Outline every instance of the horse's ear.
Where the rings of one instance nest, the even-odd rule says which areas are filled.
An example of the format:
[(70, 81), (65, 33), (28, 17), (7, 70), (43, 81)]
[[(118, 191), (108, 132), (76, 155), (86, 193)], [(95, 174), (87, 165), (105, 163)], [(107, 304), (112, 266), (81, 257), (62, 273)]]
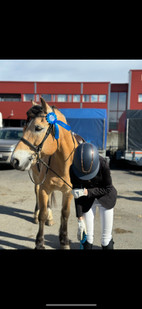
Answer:
[(37, 103), (32, 100), (31, 99), (32, 106), (39, 105)]
[(41, 105), (43, 109), (46, 114), (52, 111), (52, 109), (50, 107), (46, 102), (43, 97), (40, 97), (41, 103)]

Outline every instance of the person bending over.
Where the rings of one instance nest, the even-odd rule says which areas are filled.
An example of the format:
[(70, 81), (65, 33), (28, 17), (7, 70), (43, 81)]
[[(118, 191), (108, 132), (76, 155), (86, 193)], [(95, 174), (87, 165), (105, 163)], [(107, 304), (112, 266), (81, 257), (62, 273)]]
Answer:
[(110, 170), (107, 161), (103, 157), (99, 156), (98, 150), (93, 144), (89, 143), (82, 143), (75, 150), (73, 162), (70, 168), (70, 177), (73, 188), (72, 193), (75, 199), (76, 215), (78, 219), (78, 229), (77, 238), (81, 241), (83, 237), (83, 232), (87, 234), (86, 240), (83, 245), (83, 249), (92, 249), (94, 234), (94, 218), (96, 211), (96, 207), (100, 208), (99, 209), (101, 222), (101, 241), (102, 249), (113, 249), (114, 242), (112, 237), (113, 219), (113, 209), (116, 203), (117, 192), (112, 183), (112, 179), (110, 174)]

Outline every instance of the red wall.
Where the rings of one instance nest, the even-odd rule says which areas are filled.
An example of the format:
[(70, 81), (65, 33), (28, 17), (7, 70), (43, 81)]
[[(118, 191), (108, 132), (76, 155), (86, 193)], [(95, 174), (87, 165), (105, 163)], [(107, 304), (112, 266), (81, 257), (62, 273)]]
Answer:
[(82, 107), (83, 108), (98, 108), (107, 109), (108, 105), (109, 86), (110, 83), (108, 82), (84, 82), (83, 85), (83, 94), (101, 94), (106, 95), (106, 103), (96, 102), (83, 102)]
[[(10, 101), (12, 102), (5, 101), (0, 102), (0, 113), (1, 111), (4, 119), (26, 119), (26, 114), (27, 110), (31, 107), (31, 102), (23, 102), (23, 94), (34, 94), (36, 88), (36, 95), (37, 94), (41, 95), (44, 94), (69, 94), (71, 95), (76, 94), (80, 94), (80, 102), (50, 102), (49, 105), (54, 105), (58, 108), (80, 108), (82, 105), (82, 108), (107, 108), (108, 104), (108, 99), (109, 85), (110, 83), (87, 82), (6, 82), (2, 81), (0, 84), (0, 93), (9, 93), (21, 94), (21, 102), (16, 102)], [(106, 103), (97, 102), (95, 103), (87, 102), (83, 102), (83, 94), (89, 95), (94, 94), (106, 94), (107, 99)], [(12, 113), (15, 115), (11, 116), (11, 114)], [(34, 87), (35, 83), (36, 83), (36, 87)]]
[(106, 94), (107, 96), (108, 92), (108, 88), (109, 84), (107, 81), (106, 83), (104, 82), (100, 83), (102, 82), (84, 82), (83, 85), (83, 94)]
[(34, 93), (34, 82), (1, 82), (0, 80), (0, 93), (9, 93), (13, 94), (11, 93), (20, 94), (24, 93), (27, 94)]
[(130, 98), (130, 104), (129, 109), (135, 109), (139, 110), (140, 109), (141, 111), (142, 107), (142, 102), (138, 102), (138, 94), (142, 94), (142, 70), (133, 70), (129, 71), (131, 72), (131, 81)]
[(46, 93), (51, 94), (80, 94), (81, 87), (81, 83), (79, 82), (64, 82), (66, 83), (60, 82), (37, 82), (37, 94), (42, 94)]
[[(32, 106), (31, 102), (0, 102), (0, 111), (2, 114), (3, 119), (25, 119), (27, 118), (26, 113), (31, 106)], [(11, 114), (12, 113), (15, 115), (11, 116)]]

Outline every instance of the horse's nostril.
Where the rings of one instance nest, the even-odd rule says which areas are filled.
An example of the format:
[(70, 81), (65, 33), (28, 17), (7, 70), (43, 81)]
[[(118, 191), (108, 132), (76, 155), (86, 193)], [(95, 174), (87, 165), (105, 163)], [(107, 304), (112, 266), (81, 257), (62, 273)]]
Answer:
[(18, 159), (14, 159), (12, 162), (13, 167), (16, 169), (18, 169), (19, 165), (19, 160)]

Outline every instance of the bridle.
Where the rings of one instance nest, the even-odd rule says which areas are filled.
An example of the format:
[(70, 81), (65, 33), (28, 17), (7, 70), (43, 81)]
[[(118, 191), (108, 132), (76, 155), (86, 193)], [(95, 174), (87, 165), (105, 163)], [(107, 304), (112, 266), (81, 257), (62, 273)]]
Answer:
[[(59, 178), (72, 189), (72, 187), (59, 175), (50, 167), (51, 156), (50, 155), (48, 164), (41, 159), (40, 154), (41, 151), (44, 143), (45, 141), (48, 137), (53, 131), (53, 124), (49, 123), (49, 126), (43, 139), (39, 145), (37, 146), (36, 146), (31, 143), (26, 139), (23, 137), (19, 140), (21, 141), (28, 146), (34, 151), (37, 158), (36, 164), (37, 164), (38, 171), (40, 172), (40, 167), (39, 163), (42, 163), (45, 167), (46, 165), (46, 173), (43, 179), (40, 183), (36, 184), (32, 178), (29, 171), (29, 175), (31, 180), (35, 185), (39, 185), (43, 184), (46, 178), (48, 170), (49, 169)], [(74, 138), (71, 131), (71, 134), (74, 145), (74, 149), (71, 153), (68, 158), (68, 160), (70, 156), (75, 149), (75, 145)], [(34, 119), (40, 117), (46, 118), (46, 115), (38, 115), (40, 116), (30, 117)], [(57, 148), (58, 146), (58, 139), (57, 141)], [(51, 107), (53, 111), (55, 110)]]
[[(45, 141), (53, 130), (53, 125), (51, 124), (49, 124), (49, 126), (43, 139), (39, 145), (37, 146), (35, 146), (23, 137), (19, 140), (23, 142), (33, 150), (34, 150), (34, 151), (37, 156), (38, 157), (39, 157), (39, 153), (41, 152), (43, 145)], [(46, 117), (44, 116), (37, 116), (40, 117)]]

